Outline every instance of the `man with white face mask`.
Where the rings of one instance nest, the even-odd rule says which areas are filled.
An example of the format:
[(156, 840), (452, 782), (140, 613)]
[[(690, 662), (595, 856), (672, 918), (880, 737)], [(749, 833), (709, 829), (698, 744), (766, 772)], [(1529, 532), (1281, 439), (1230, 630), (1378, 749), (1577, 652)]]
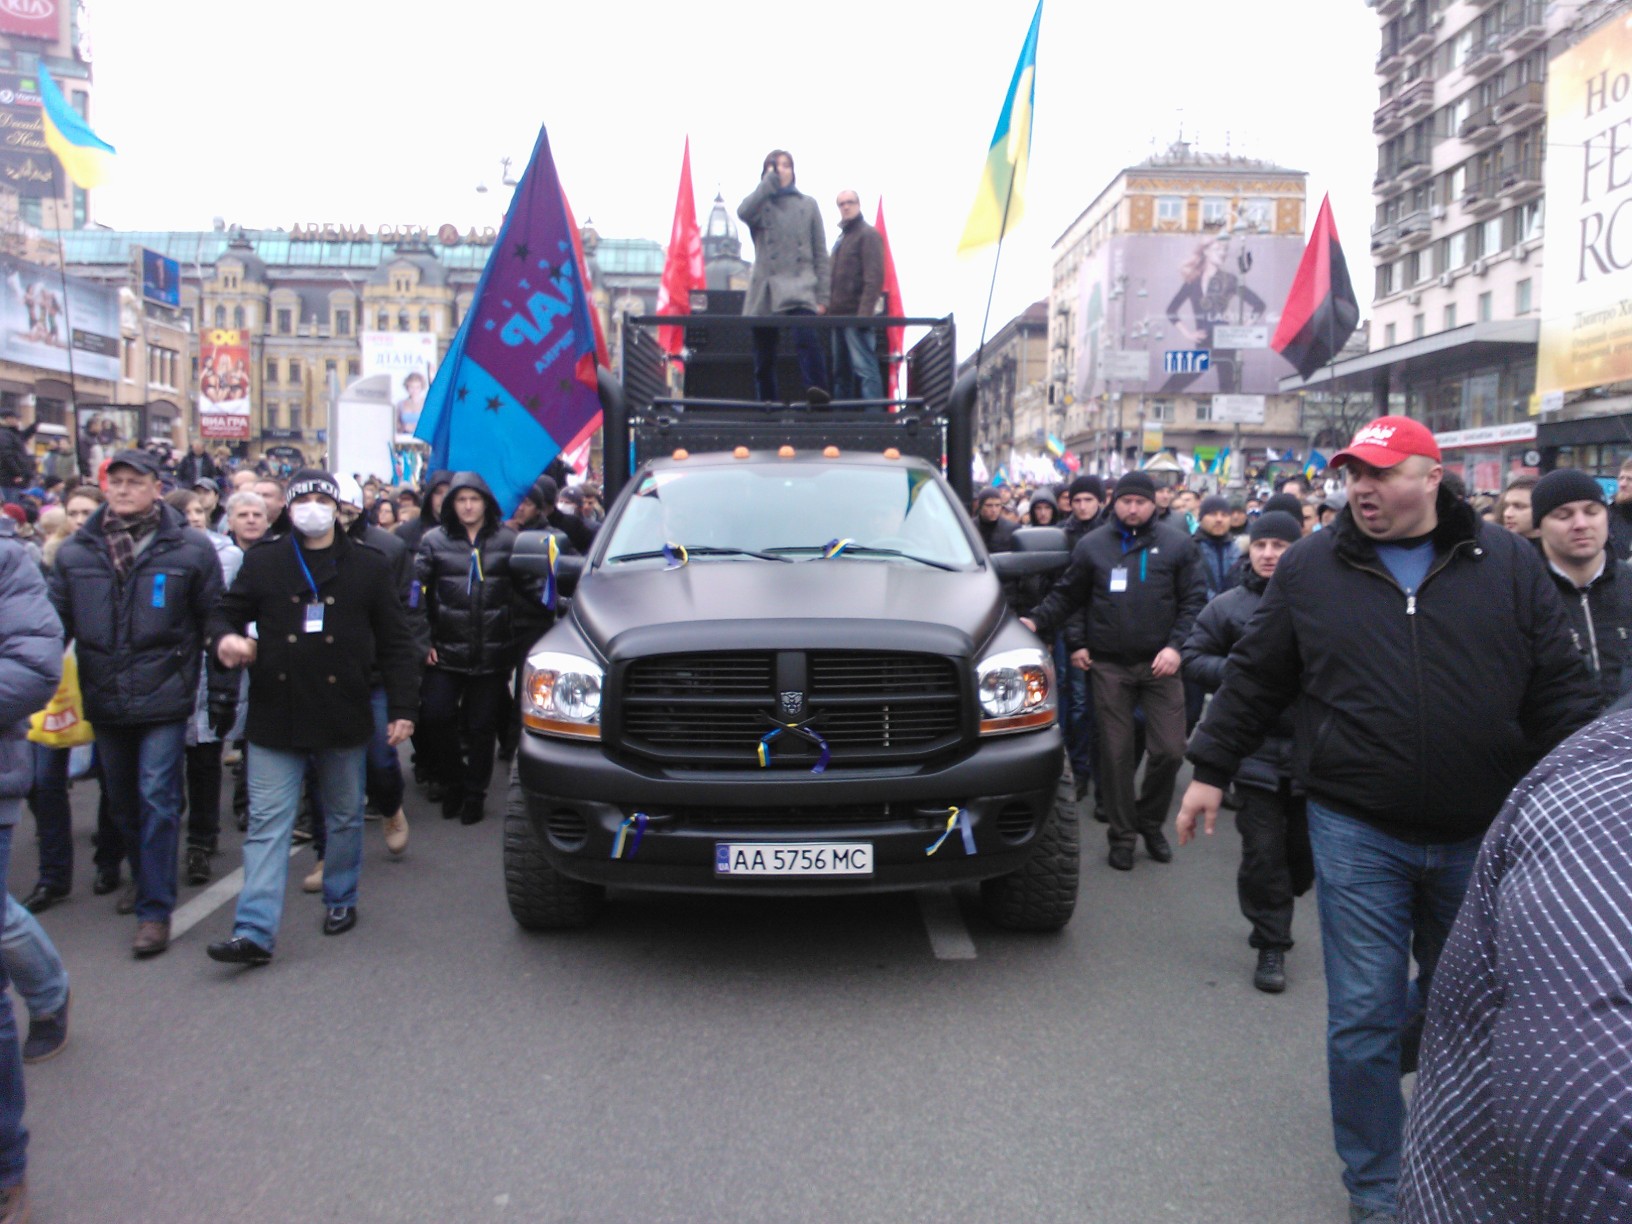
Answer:
[[(244, 734), (248, 742), (249, 826), (244, 846), (245, 878), (232, 938), (209, 945), (208, 955), (227, 964), (262, 965), (271, 960), (281, 916), (293, 825), (308, 760), (315, 766), (328, 825), (324, 876), (325, 934), (338, 935), (355, 926), (362, 835), (364, 758), (373, 727), (371, 676), (377, 666), (387, 692), (388, 743), (395, 747), (412, 733), (418, 705), (418, 669), (414, 640), (385, 555), (337, 530), (338, 484), (326, 471), (298, 472), (288, 487), (288, 539), (274, 539), (248, 552), (238, 578), (209, 621), (209, 645), (226, 667), (250, 667), (249, 710)], [(251, 621), (257, 625), (258, 640), (243, 636)]]

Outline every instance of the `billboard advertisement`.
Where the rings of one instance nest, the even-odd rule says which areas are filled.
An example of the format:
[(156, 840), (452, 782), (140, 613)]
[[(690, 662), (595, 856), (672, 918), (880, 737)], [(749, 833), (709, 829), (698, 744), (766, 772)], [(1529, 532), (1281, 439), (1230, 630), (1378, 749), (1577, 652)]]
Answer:
[(8, 256), (0, 255), (0, 275), (5, 287), (0, 292), (0, 358), (25, 366), (67, 374), (71, 366), (75, 374), (110, 381), (120, 379), (119, 344), (120, 333), (117, 291)]
[(143, 445), (141, 408), (104, 405), (82, 406), (76, 407), (78, 454), (81, 471), (91, 475), (99, 473), (101, 464), (122, 449)]
[(66, 0), (0, 0), (0, 34), (45, 40), (55, 42), (63, 33), (63, 11)]
[(207, 440), (247, 441), (250, 436), (250, 414), (249, 333), (241, 329), (211, 328), (201, 332), (199, 338), (199, 391), (198, 408), (200, 435)]
[(173, 309), (179, 309), (180, 270), (178, 262), (154, 251), (143, 248), (140, 252), (142, 284), (142, 296), (146, 300), (167, 306)]
[(53, 196), (57, 165), (45, 142), (37, 78), (30, 74), (0, 73), (0, 183), (28, 198)]
[(1626, 133), (1632, 116), (1632, 28), (1616, 19), (1552, 60), (1547, 81), (1546, 223), (1543, 252), (1545, 274), (1536, 387), (1542, 395), (1632, 378), (1632, 215), (1632, 177), (1625, 169)]
[(361, 333), (361, 377), (385, 373), (391, 380), (390, 401), (394, 408), (396, 432), (400, 435), (412, 435), (419, 421), (426, 393), (434, 376), (437, 360), (437, 340), (434, 334), (426, 332), (412, 333), (374, 331)]
[[(1136, 394), (1272, 395), (1293, 367), (1278, 354), (1254, 343), (1260, 328), (1273, 332), (1303, 252), (1303, 236), (1224, 231), (1212, 233), (1119, 235), (1107, 241), (1082, 263), (1077, 316), (1075, 395), (1079, 400), (1118, 391)], [(1191, 354), (1190, 360), (1174, 362), (1169, 353)]]

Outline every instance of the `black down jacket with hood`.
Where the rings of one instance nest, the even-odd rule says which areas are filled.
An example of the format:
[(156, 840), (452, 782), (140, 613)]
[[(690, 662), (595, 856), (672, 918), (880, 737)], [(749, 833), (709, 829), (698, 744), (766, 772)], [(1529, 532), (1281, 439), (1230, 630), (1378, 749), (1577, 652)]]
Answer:
[[(481, 477), (471, 472), (455, 473), (442, 504), (440, 524), (425, 533), (418, 551), (416, 570), (438, 668), (468, 674), (508, 673), (516, 664), (520, 655), (552, 621), (552, 615), (542, 602), (542, 589), (535, 580), (512, 574), (509, 561), (518, 534), (504, 525), (498, 503)], [(456, 495), (467, 488), (481, 494), (487, 511), (473, 546), (455, 511)]]
[(1192, 738), (1188, 754), (1199, 782), (1222, 787), (1291, 707), (1295, 726), (1293, 774), (1313, 800), (1410, 843), (1445, 844), (1478, 836), (1487, 829), (1515, 784), (1554, 746), (1594, 718), (1599, 696), (1573, 643), (1566, 612), (1550, 577), (1529, 541), (1476, 519), (1472, 509), (1440, 487), (1431, 567), (1413, 595), (1406, 595), (1345, 507), (1331, 527), (1298, 541), (1283, 556), (1257, 610), (1227, 661), (1222, 686)]

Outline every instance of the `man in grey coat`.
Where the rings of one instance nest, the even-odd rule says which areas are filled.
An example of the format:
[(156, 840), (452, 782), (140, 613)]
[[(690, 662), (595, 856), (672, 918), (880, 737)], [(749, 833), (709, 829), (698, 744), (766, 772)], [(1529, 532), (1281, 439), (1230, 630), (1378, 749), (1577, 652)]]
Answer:
[[(5, 877), (13, 832), (33, 778), (32, 755), (26, 738), (28, 717), (43, 708), (55, 692), (61, 676), (63, 639), (60, 621), (51, 604), (40, 569), (17, 540), (12, 520), (0, 515), (0, 880)], [(0, 1224), (27, 1216), (26, 1165), (27, 1130), (23, 1127), (24, 1083), (15, 1021), (9, 1001), (0, 998), (0, 1141)], [(0, 961), (0, 997), (8, 980)]]
[[(743, 311), (748, 316), (779, 314), (796, 316), (825, 315), (829, 296), (829, 260), (820, 210), (815, 201), (797, 190), (792, 156), (784, 150), (774, 150), (764, 158), (760, 185), (739, 204), (738, 215), (749, 227), (756, 255)], [(823, 348), (812, 327), (791, 328), (808, 401), (822, 404), (829, 400), (827, 371)], [(753, 328), (756, 394), (762, 402), (777, 401), (775, 368), (780, 328)]]

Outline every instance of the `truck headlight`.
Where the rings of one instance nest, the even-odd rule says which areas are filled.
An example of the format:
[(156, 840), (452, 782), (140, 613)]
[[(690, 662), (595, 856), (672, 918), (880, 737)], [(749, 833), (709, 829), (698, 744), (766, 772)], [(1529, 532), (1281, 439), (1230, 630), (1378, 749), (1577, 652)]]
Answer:
[(1021, 648), (1000, 653), (981, 660), (977, 666), (977, 689), (981, 707), (980, 734), (986, 735), (1011, 733), (1049, 725), (1055, 721), (1057, 703), (1055, 670), (1050, 655), (1041, 649)]
[(580, 656), (554, 651), (541, 651), (527, 657), (522, 676), (521, 717), (525, 726), (538, 732), (570, 738), (600, 740), (600, 720), (604, 670), (599, 664)]

